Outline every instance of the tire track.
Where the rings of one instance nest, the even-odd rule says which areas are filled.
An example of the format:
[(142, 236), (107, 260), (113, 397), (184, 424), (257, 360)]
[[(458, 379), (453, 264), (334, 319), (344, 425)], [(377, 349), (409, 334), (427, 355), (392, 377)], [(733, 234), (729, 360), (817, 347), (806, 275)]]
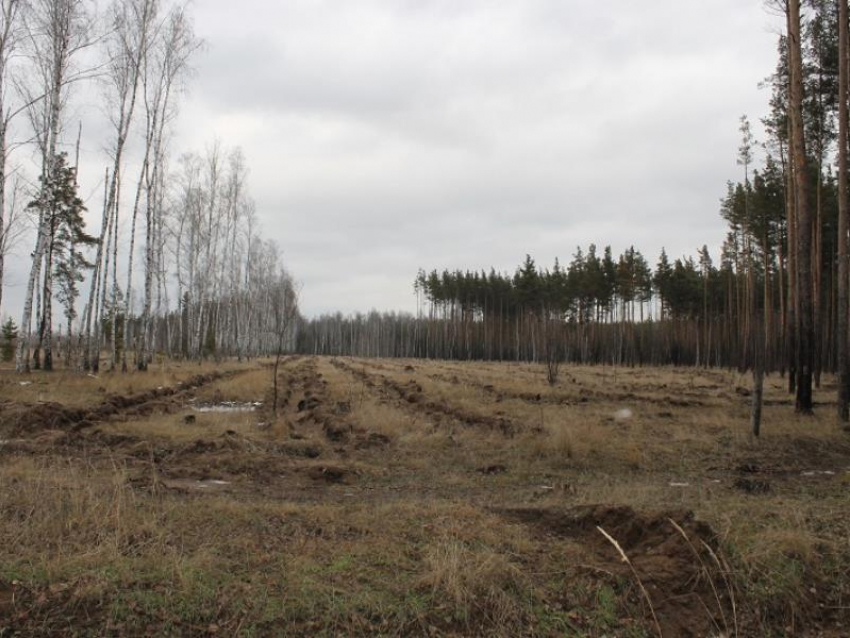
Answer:
[(353, 376), (366, 387), (376, 392), (382, 392), (393, 400), (407, 406), (407, 409), (423, 413), (438, 422), (447, 417), (468, 427), (476, 427), (499, 432), (508, 437), (513, 437), (523, 429), (508, 417), (503, 415), (491, 416), (473, 412), (459, 407), (426, 399), (423, 387), (413, 379), (404, 384), (382, 374), (369, 374), (363, 369), (359, 369), (338, 359), (331, 359), (331, 365)]

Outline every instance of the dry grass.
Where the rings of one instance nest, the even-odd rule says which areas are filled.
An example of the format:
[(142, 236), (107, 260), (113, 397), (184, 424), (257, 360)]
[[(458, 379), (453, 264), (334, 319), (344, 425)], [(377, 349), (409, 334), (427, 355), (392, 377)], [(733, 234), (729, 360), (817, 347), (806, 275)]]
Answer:
[[(360, 635), (517, 635), (651, 635), (655, 629), (630, 581), (597, 568), (595, 553), (572, 538), (553, 537), (494, 513), (506, 507), (558, 512), (583, 504), (628, 504), (638, 510), (689, 509), (716, 529), (740, 606), (741, 635), (759, 635), (791, 627), (801, 636), (850, 594), (845, 568), (848, 560), (847, 443), (828, 408), (819, 408), (816, 420), (796, 418), (788, 405), (767, 405), (763, 440), (748, 440), (747, 399), (734, 391), (746, 381), (730, 373), (701, 370), (566, 368), (557, 386), (549, 388), (542, 368), (527, 365), (355, 360), (372, 378), (419, 383), (427, 401), (486, 417), (504, 416), (521, 428), (514, 436), (452, 419), (449, 411), (430, 412), (376, 386), (370, 388), (326, 360), (285, 362), (286, 371), (322, 375), (325, 406), (347, 403), (351, 408), (338, 417), (358, 435), (342, 441), (328, 441), (321, 424), (296, 408), (302, 394), (297, 389), (275, 425), (262, 427), (263, 413), (194, 413), (187, 398), (182, 411), (98, 424), (100, 433), (129, 435), (154, 443), (150, 457), (131, 448), (103, 446), (83, 432), (78, 446), (54, 447), (35, 438), (25, 454), (0, 443), (0, 626), (4, 619), (4, 587), (17, 580), (30, 613), (20, 632), (61, 633), (71, 627), (96, 633)], [(13, 400), (93, 401), (102, 380), (59, 375), (35, 375), (22, 396), (4, 376), (0, 394)], [(268, 390), (270, 372), (250, 363), (243, 374), (197, 389), (194, 403), (263, 401)], [(197, 366), (115, 377), (111, 392), (129, 393), (196, 375)], [(150, 487), (157, 472), (175, 477), (227, 476), (228, 486), (209, 491)], [(734, 487), (742, 463), (761, 467), (771, 490), (751, 495)], [(768, 381), (767, 401), (788, 401), (778, 379)], [(373, 432), (390, 441), (362, 449), (357, 443)], [(828, 470), (836, 473), (804, 476), (802, 470)], [(632, 411), (629, 419), (614, 416), (625, 407)]]
[(433, 435), (433, 429), (427, 427), (426, 420), (407, 413), (370, 393), (361, 383), (330, 365), (320, 365), (321, 375), (329, 382), (328, 391), (332, 401), (344, 403), (350, 407), (349, 419), (356, 429), (364, 432), (381, 434), (395, 441), (402, 440), (406, 443), (416, 443)]
[[(244, 403), (266, 400), (271, 385), (272, 371), (267, 368), (251, 369), (247, 363), (245, 368), (236, 368), (248, 370), (245, 373), (214, 382), (200, 389), (196, 394), (198, 402), (218, 403), (224, 401)], [(260, 365), (264, 362), (258, 362), (254, 365)]]
[[(542, 368), (523, 364), (417, 363), (401, 362), (378, 372), (401, 383), (412, 377), (404, 372), (404, 365), (417, 365), (415, 378), (429, 398), (486, 417), (503, 415), (526, 430), (544, 430), (543, 438), (534, 433), (524, 438), (529, 453), (559, 463), (598, 466), (607, 463), (631, 469), (674, 469), (696, 459), (733, 449), (748, 452), (786, 443), (789, 437), (804, 437), (828, 446), (832, 442), (844, 443), (846, 439), (830, 409), (825, 406), (818, 417), (822, 425), (812, 429), (811, 419), (795, 415), (781, 378), (773, 377), (767, 381), (764, 436), (760, 442), (752, 442), (747, 425), (749, 399), (735, 391), (749, 386), (749, 378), (731, 372), (682, 369), (629, 369), (617, 371), (600, 367), (566, 368), (564, 378), (554, 389), (549, 387)], [(832, 401), (831, 390), (816, 391), (816, 401)], [(628, 410), (628, 418), (618, 416)]]
[(442, 601), (454, 618), (468, 626), (485, 618), (508, 633), (510, 628), (519, 626), (523, 619), (524, 608), (516, 600), (530, 595), (530, 588), (520, 568), (505, 555), (486, 548), (471, 547), (457, 540), (444, 540), (429, 545), (423, 554), (423, 574), (419, 585), (426, 589), (434, 599)]
[[(495, 550), (472, 548), (484, 540), (498, 545), (495, 535), (477, 532), (483, 514), (470, 508), (436, 504), (422, 508), (400, 503), (376, 509), (246, 502), (225, 498), (187, 500), (166, 495), (152, 499), (132, 490), (124, 470), (80, 465), (69, 460), (42, 461), (16, 456), (0, 469), (0, 581), (20, 583), (25, 588), (44, 592), (33, 611), (53, 601), (60, 605), (71, 591), (77, 601), (109, 600), (107, 628), (132, 632), (150, 615), (176, 632), (199, 627), (235, 627), (301, 626), (304, 633), (319, 613), (349, 627), (365, 621), (360, 614), (378, 612), (388, 600), (402, 609), (383, 609), (388, 616), (422, 614), (422, 599), (401, 594), (422, 590), (439, 610), (435, 621), (466, 624), (474, 622), (507, 631), (508, 621), (515, 622), (529, 610), (515, 600), (527, 587), (517, 567)], [(443, 562), (440, 543), (431, 543), (429, 527), (436, 521), (457, 538), (443, 547), (464, 547), (453, 562)], [(406, 538), (425, 547), (422, 558), (413, 563), (401, 539)], [(398, 587), (399, 598), (386, 599), (386, 586)], [(354, 581), (367, 588), (362, 596), (350, 589)], [(444, 609), (444, 594), (458, 596)], [(61, 627), (46, 619), (44, 627)]]
[(190, 362), (172, 362), (167, 364), (153, 364), (147, 372), (102, 372), (98, 375), (89, 375), (61, 369), (51, 373), (37, 372), (26, 375), (18, 375), (9, 369), (0, 375), (0, 399), (27, 403), (46, 402), (56, 402), (71, 407), (84, 407), (100, 402), (106, 395), (113, 394), (126, 396), (162, 387), (170, 387), (200, 374), (245, 370), (255, 367), (256, 363), (223, 363), (205, 362), (201, 364)]
[[(111, 422), (100, 426), (101, 430), (108, 433), (118, 433), (130, 435), (145, 440), (165, 440), (175, 443), (185, 443), (201, 439), (215, 439), (230, 431), (243, 436), (252, 436), (256, 434), (259, 417), (257, 413), (252, 411), (219, 413), (215, 412), (200, 413), (189, 407), (177, 413), (169, 414), (159, 414), (132, 420)], [(186, 423), (186, 417), (191, 417), (190, 422)]]
[(114, 562), (122, 557), (132, 537), (145, 537), (149, 548), (159, 554), (162, 549), (162, 531), (155, 518), (139, 506), (139, 499), (127, 485), (126, 476), (119, 467), (111, 472), (95, 472), (70, 460), (19, 457), (6, 460), (0, 474), (0, 508), (2, 524), (0, 534), (3, 557), (8, 571), (10, 562), (22, 570), (28, 567), (36, 550), (40, 556), (37, 566), (38, 577), (50, 581), (63, 580), (91, 566)]
[[(520, 440), (523, 451), (532, 456), (546, 461), (555, 468), (566, 467), (593, 468), (600, 465), (617, 466), (635, 470), (647, 467), (650, 452), (641, 436), (643, 428), (638, 425), (631, 427), (621, 426), (607, 420), (603, 417), (589, 418), (587, 414), (571, 415), (565, 410), (556, 416), (543, 419), (543, 432), (525, 436)], [(667, 448), (664, 453), (669, 454), (671, 450)]]

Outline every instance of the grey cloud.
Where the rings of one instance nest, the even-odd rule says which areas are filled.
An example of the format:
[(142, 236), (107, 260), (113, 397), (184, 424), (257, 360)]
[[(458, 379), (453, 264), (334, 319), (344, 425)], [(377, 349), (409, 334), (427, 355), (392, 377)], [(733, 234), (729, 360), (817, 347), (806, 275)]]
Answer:
[(774, 67), (776, 20), (755, 3), (732, 0), (577, 1), (553, 0), (295, 0), (284, 2), (205, 0), (194, 5), (198, 33), (209, 41), (177, 124), (176, 148), (201, 149), (215, 135), (228, 145), (242, 145), (251, 168), (250, 180), (266, 236), (278, 238), (291, 271), (302, 283), (305, 312), (413, 308), (412, 281), (419, 267), (511, 270), (529, 252), (543, 265), (569, 260), (577, 244), (611, 244), (616, 252), (634, 243), (654, 263), (663, 244), (671, 255), (690, 254), (704, 242), (716, 251), (725, 233), (717, 208), (727, 179), (736, 178), (737, 118), (747, 112), (755, 122), (765, 112), (768, 95), (755, 87)]

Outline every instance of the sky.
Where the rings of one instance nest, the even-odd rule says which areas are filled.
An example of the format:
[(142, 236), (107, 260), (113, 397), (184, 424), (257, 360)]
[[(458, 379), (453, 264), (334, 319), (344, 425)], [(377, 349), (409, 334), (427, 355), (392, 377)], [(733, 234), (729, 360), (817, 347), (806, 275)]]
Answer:
[[(197, 34), (206, 41), (175, 126), (175, 150), (202, 150), (214, 140), (243, 149), (250, 167), (250, 186), (265, 236), (279, 241), (287, 267), (300, 283), (303, 314), (310, 316), (333, 311), (415, 310), (413, 282), (419, 268), (513, 271), (529, 252), (541, 266), (569, 262), (578, 245), (611, 245), (616, 254), (633, 244), (654, 264), (663, 245), (672, 257), (693, 253), (706, 243), (716, 255), (726, 231), (717, 211), (727, 180), (741, 178), (743, 169), (736, 165), (739, 117), (747, 113), (759, 140), (769, 94), (757, 86), (774, 69), (780, 21), (757, 0), (655, 0), (637, 3), (632, 0), (333, 0), (196, 0), (192, 6)], [(95, 142), (84, 147), (90, 175), (101, 175), (105, 161)], [(12, 266), (10, 299), (22, 296), (23, 269)], [(94, 94), (79, 103), (96, 104)]]

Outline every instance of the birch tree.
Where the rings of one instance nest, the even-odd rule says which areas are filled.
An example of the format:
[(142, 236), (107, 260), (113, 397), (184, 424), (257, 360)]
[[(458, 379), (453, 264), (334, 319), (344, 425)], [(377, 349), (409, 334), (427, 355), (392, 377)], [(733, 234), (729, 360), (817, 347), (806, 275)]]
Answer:
[(167, 141), (167, 126), (176, 113), (175, 101), (183, 80), (190, 69), (189, 64), (191, 56), (200, 45), (183, 7), (175, 7), (167, 16), (161, 32), (143, 57), (142, 79), (145, 114), (145, 149), (133, 207), (124, 326), (124, 357), (122, 368), (127, 369), (126, 358), (130, 343), (129, 325), (133, 270), (133, 254), (135, 246), (137, 217), (142, 203), (145, 208), (145, 248), (143, 305), (136, 351), (136, 366), (141, 370), (146, 369), (150, 356), (150, 324), (154, 277), (156, 272), (155, 247), (158, 241), (156, 230), (162, 225), (160, 203)]
[[(35, 82), (31, 85), (22, 87), (29, 110), (29, 117), (41, 157), (41, 187), (46, 190), (55, 180), (54, 169), (57, 165), (55, 159), (63, 124), (63, 109), (66, 103), (70, 84), (84, 76), (85, 72), (76, 71), (72, 65), (75, 58), (89, 43), (89, 17), (86, 3), (82, 0), (32, 0), (25, 17), (29, 57)], [(25, 296), (19, 343), (16, 358), (16, 369), (20, 372), (28, 371), (30, 366), (30, 346), (33, 298), (45, 257), (52, 241), (50, 217), (45, 210), (39, 210), (35, 246)], [(52, 369), (52, 297), (53, 279), (51, 269), (48, 263), (44, 268), (44, 282), (42, 294), (42, 309), (38, 327), (39, 346), (44, 348), (44, 366), (46, 370)]]
[(18, 44), (20, 21), (20, 0), (1, 0), (0, 5), (0, 309), (2, 309), (5, 259), (17, 231), (14, 206), (7, 210), (7, 189), (8, 137), (9, 126), (13, 116), (13, 111), (7, 103), (10, 67), (10, 61)]
[(24, 183), (19, 176), (12, 178), (7, 176), (2, 184), (0, 196), (2, 200), (2, 210), (0, 210), (0, 310), (2, 310), (5, 262), (19, 242), (24, 236), (28, 228), (25, 222), (24, 210), (22, 205), (24, 188)]
[[(136, 110), (143, 61), (150, 47), (158, 25), (159, 13), (159, 0), (116, 0), (108, 10), (111, 29), (105, 41), (105, 53), (107, 58), (105, 92), (109, 118), (114, 137), (110, 151), (112, 164), (106, 175), (106, 187), (97, 255), (90, 288), (85, 321), (85, 345), (84, 366), (98, 371), (102, 338), (101, 324), (106, 307), (107, 292), (109, 288), (110, 249), (117, 240), (117, 230), (120, 205), (120, 187), (123, 170), (124, 154)], [(116, 265), (113, 261), (111, 288), (110, 323), (115, 327), (118, 287)], [(113, 367), (115, 350), (113, 343)]]

